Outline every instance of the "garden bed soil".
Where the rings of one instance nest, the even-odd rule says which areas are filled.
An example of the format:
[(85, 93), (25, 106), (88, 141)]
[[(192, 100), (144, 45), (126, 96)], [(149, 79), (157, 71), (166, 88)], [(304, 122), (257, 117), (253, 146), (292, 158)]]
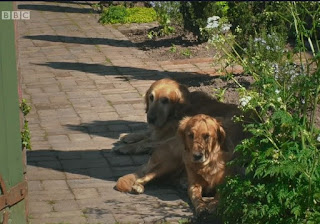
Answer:
[(151, 39), (148, 36), (149, 33), (155, 33), (160, 31), (160, 28), (156, 21), (155, 23), (146, 24), (124, 25), (118, 26), (118, 30), (121, 32), (133, 43), (141, 50), (145, 51), (147, 55), (157, 61), (165, 61), (182, 59), (211, 57), (214, 55), (215, 51), (212, 46), (206, 42), (205, 43), (201, 43), (197, 41), (197, 37), (191, 33), (184, 31), (181, 26), (174, 26), (175, 32), (171, 34), (167, 35), (157, 36), (153, 35)]

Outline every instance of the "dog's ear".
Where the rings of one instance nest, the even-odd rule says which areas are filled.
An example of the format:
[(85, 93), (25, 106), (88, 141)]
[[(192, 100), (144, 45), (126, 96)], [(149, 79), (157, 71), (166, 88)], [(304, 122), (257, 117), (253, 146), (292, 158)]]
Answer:
[(189, 116), (185, 117), (180, 121), (178, 129), (178, 134), (182, 137), (184, 137), (185, 133), (185, 130), (188, 122), (191, 118), (192, 117), (187, 117)]
[(150, 86), (150, 87), (146, 92), (144, 98), (146, 106), (145, 112), (147, 113), (149, 109), (149, 94), (150, 96), (152, 86)]
[(179, 85), (179, 103), (184, 104), (188, 104), (189, 102), (190, 93), (187, 87), (187, 86), (180, 84)]
[(217, 133), (219, 144), (222, 146), (224, 143), (226, 138), (226, 134), (221, 121), (217, 120), (217, 125), (218, 125), (217, 129)]
[(185, 114), (186, 106), (187, 105), (189, 105), (190, 101), (190, 93), (187, 87), (187, 86), (179, 84), (179, 89), (176, 90), (175, 93), (177, 99), (175, 104), (174, 105), (174, 115), (177, 119), (181, 119), (181, 117)]
[[(192, 118), (190, 117), (184, 117), (180, 122), (179, 124), (178, 131), (177, 130), (178, 135), (182, 140), (185, 143), (186, 141), (186, 137), (185, 133), (188, 121)], [(186, 151), (187, 149), (187, 144), (185, 144), (185, 148)]]

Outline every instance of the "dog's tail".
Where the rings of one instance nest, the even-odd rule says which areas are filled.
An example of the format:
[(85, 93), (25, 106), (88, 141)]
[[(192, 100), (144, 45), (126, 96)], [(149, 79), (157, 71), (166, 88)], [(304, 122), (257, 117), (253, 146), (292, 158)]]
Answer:
[(132, 191), (132, 187), (137, 179), (138, 179), (138, 175), (134, 173), (130, 174), (128, 174), (119, 178), (116, 184), (115, 189), (121, 192), (130, 192)]

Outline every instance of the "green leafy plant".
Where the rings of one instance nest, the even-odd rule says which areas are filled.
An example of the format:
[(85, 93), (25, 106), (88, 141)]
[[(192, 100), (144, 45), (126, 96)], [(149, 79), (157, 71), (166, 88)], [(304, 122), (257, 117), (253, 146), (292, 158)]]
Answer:
[(119, 5), (115, 6), (110, 6), (105, 9), (102, 13), (100, 17), (99, 22), (103, 24), (130, 23), (146, 23), (151, 22), (156, 20), (156, 13), (154, 9), (153, 8), (139, 7), (126, 8), (126, 7), (122, 5)]
[(170, 47), (170, 52), (175, 53), (177, 52), (177, 48), (175, 44), (171, 44), (173, 45)]
[[(221, 198), (217, 212), (223, 217), (225, 223), (272, 224), (302, 223), (315, 224), (320, 222), (320, 130), (315, 118), (319, 107), (320, 79), (320, 71), (319, 67), (320, 59), (319, 36), (318, 29), (320, 25), (320, 5), (313, 2), (287, 2), (287, 7), (278, 12), (281, 18), (285, 20), (288, 18), (293, 22), (294, 30), (293, 34), (296, 38), (294, 51), (289, 51), (286, 47), (287, 38), (284, 33), (272, 27), (260, 30), (252, 35), (245, 36), (247, 43), (245, 49), (236, 39), (236, 32), (223, 32), (224, 24), (229, 24), (228, 20), (218, 18), (207, 27), (211, 42), (220, 52), (225, 65), (238, 64), (244, 68), (245, 73), (251, 75), (255, 81), (248, 90), (232, 78), (239, 87), (240, 103), (239, 107), (244, 111), (254, 115), (252, 122), (244, 124), (244, 129), (252, 135), (235, 148), (239, 155), (230, 165), (240, 165), (246, 168), (245, 176), (229, 177), (224, 185), (218, 189)], [(310, 56), (306, 57), (308, 48), (311, 49)], [(236, 121), (243, 121), (243, 117), (236, 117)], [(254, 22), (248, 19), (247, 24)]]
[(30, 131), (28, 125), (28, 120), (26, 119), (27, 113), (28, 115), (31, 110), (31, 108), (27, 103), (25, 99), (22, 99), (22, 102), (20, 104), (20, 110), (22, 111), (24, 118), (24, 124), (23, 129), (21, 133), (21, 136), (22, 146), (26, 148), (27, 149), (31, 150), (31, 141), (30, 143), (31, 138)]
[(103, 11), (99, 20), (100, 23), (105, 24), (106, 24), (125, 23), (126, 19), (126, 18), (128, 15), (127, 8), (121, 5), (117, 5), (119, 6), (111, 6), (105, 9), (104, 12)]
[(181, 52), (181, 54), (190, 58), (192, 55), (191, 50), (188, 48), (187, 48)]
[(228, 88), (222, 88), (224, 89), (218, 88), (220, 89), (214, 89), (215, 93), (214, 95), (218, 101), (223, 102), (224, 102), (224, 96), (227, 89)]
[(154, 9), (153, 8), (139, 7), (133, 7), (131, 8), (127, 8), (128, 16), (127, 20), (126, 18), (126, 23), (147, 23), (152, 22), (156, 20), (156, 13)]

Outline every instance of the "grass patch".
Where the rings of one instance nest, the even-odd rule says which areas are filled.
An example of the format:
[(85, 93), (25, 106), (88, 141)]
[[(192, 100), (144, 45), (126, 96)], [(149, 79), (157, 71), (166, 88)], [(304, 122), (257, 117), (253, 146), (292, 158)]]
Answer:
[(127, 8), (121, 5), (117, 5), (119, 6), (111, 6), (107, 8), (101, 13), (101, 18), (100, 16), (99, 22), (103, 24), (113, 24), (122, 23), (120, 24), (129, 23), (147, 23), (152, 22), (156, 20), (156, 13), (154, 9), (153, 8), (139, 7)]

